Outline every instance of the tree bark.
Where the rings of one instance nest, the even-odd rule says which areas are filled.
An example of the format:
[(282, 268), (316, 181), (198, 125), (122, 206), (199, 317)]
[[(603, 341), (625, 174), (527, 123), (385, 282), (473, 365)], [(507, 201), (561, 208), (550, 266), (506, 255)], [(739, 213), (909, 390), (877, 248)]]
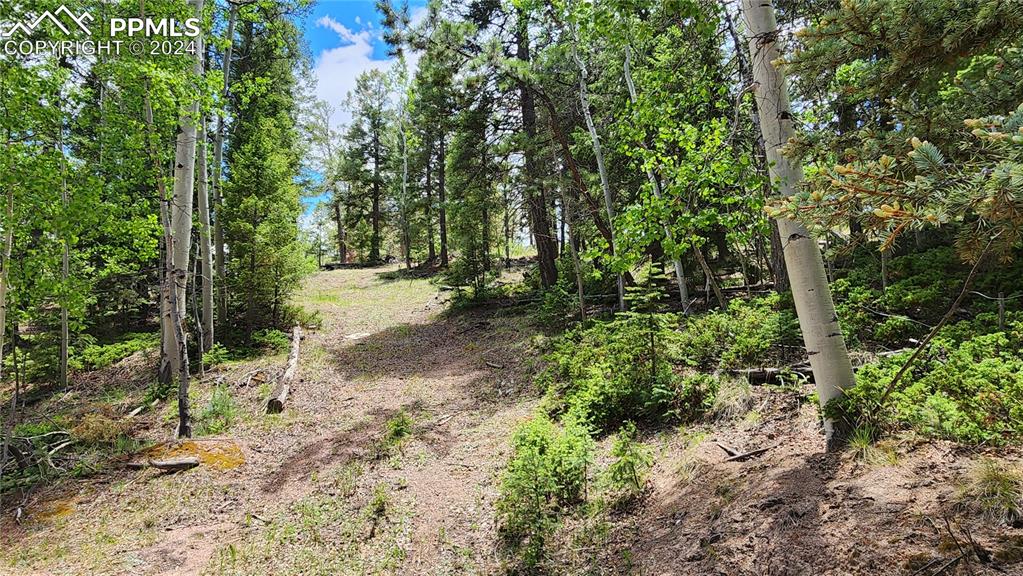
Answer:
[[(225, 120), (223, 111), (218, 116), (215, 140), (214, 155), (213, 199), (214, 211), (213, 229), (215, 249), (215, 261), (217, 296), (217, 318), (223, 324), (226, 320), (227, 310), (226, 261), (224, 243), (222, 190), (223, 186), (222, 177)], [(223, 78), (222, 103), (226, 108), (230, 85), (231, 65), (235, 25), (237, 20), (238, 6), (231, 2), (227, 31), (228, 44), (223, 57)]]
[(441, 133), (439, 144), (438, 171), (438, 183), (439, 205), (438, 215), (439, 221), (440, 261), (440, 266), (446, 269), (449, 265), (449, 260), (447, 236), (446, 203), (445, 175), (446, 171), (445, 135)]
[(293, 330), (292, 343), (286, 368), (279, 383), (268, 399), (265, 408), (265, 413), (279, 413), (283, 411), (284, 404), (290, 392), (291, 385), (297, 375), (298, 369), (300, 346), (302, 336), (302, 332), (300, 326), (295, 326)]
[[(554, 285), (557, 281), (557, 250), (556, 241), (552, 234), (546, 200), (539, 167), (534, 148), (536, 141), (536, 114), (533, 93), (526, 80), (519, 78), (518, 83), (523, 132), (526, 136), (523, 152), (526, 177), (525, 195), (528, 211), (530, 226), (537, 249), (539, 269), (542, 286), (546, 288)], [(531, 59), (530, 52), (527, 15), (525, 9), (520, 7), (518, 11), (515, 38), (517, 59), (528, 65)]]
[(198, 175), (196, 192), (198, 205), (200, 250), (199, 254), (201, 266), (201, 318), (203, 350), (209, 351), (212, 347), (214, 340), (214, 268), (211, 241), (211, 222), (208, 191), (208, 179), (207, 150), (205, 128), (205, 118), (201, 123), (203, 131), (200, 137), (198, 149), (197, 166)]
[[(784, 218), (777, 221), (784, 246), (784, 255), (797, 313), (821, 406), (838, 397), (855, 382), (850, 360), (835, 311), (819, 246), (799, 221)], [(792, 195), (803, 178), (802, 167), (781, 154), (781, 147), (795, 135), (784, 76), (772, 63), (780, 57), (777, 42), (778, 29), (773, 4), (767, 0), (742, 0), (742, 7), (749, 32), (749, 47), (753, 68), (756, 100), (771, 180), (775, 183), (782, 196)], [(841, 441), (846, 431), (841, 423), (825, 420), (825, 432), (829, 448)]]
[(425, 169), (425, 204), (424, 208), (427, 231), (428, 254), (427, 259), (431, 267), (436, 259), (436, 251), (432, 213), (433, 205), (433, 191), (432, 174), (433, 152), (433, 143), (431, 139), (428, 145)]
[[(176, 140), (173, 195), (170, 208), (170, 220), (171, 230), (174, 240), (171, 252), (174, 271), (175, 293), (179, 317), (186, 318), (185, 304), (187, 276), (191, 246), (193, 200), (195, 191), (196, 154), (199, 116), (199, 102), (196, 98), (190, 105), (187, 113), (180, 118), (178, 135)], [(200, 35), (196, 40), (197, 46), (193, 69), (193, 73), (196, 80), (202, 77), (204, 68), (202, 40)], [(204, 0), (192, 0), (196, 17), (201, 17)]]
[(337, 231), (338, 253), (338, 258), (339, 264), (344, 264), (347, 260), (347, 253), (346, 234), (341, 211), (341, 202), (339, 198), (334, 202), (335, 219)]
[(373, 160), (374, 164), (373, 171), (372, 200), (371, 216), (372, 230), (369, 259), (372, 262), (379, 262), (381, 258), (380, 250), (381, 246), (381, 226), (380, 207), (381, 193), (379, 169), (381, 160), (380, 140), (379, 129), (373, 126), (374, 133), (372, 142), (373, 148)]
[(580, 322), (585, 323), (586, 319), (586, 309), (584, 287), (581, 264), (577, 248), (573, 218), (573, 208), (569, 201), (569, 196), (565, 190), (565, 186), (561, 184), (560, 188), (562, 205), (562, 218), (567, 229), (568, 237), (568, 248), (571, 254), (576, 279), (577, 295), (579, 303)]
[[(612, 258), (616, 257), (616, 247), (614, 237), (614, 222), (615, 212), (601, 144), (590, 109), (587, 86), (588, 76), (586, 67), (584, 62), (578, 53), (578, 43), (573, 25), (572, 53), (579, 72), (578, 92), (584, 118), (590, 138), (597, 165), (603, 193), (605, 208), (611, 234), (610, 249)], [(618, 306), (621, 311), (626, 311), (624, 281), (620, 271), (616, 276), (618, 297)]]
[[(66, 299), (67, 283), (69, 276), (69, 263), (70, 249), (69, 240), (65, 231), (62, 241), (62, 254), (61, 275), (65, 296), (61, 297), (60, 314), (61, 327), (60, 332), (59, 368), (59, 382), (61, 389), (66, 390), (68, 385), (69, 339), (69, 320)], [(63, 120), (61, 118), (57, 142), (57, 152), (61, 157), (61, 200), (63, 209), (67, 211), (69, 204), (69, 199), (67, 181), (67, 160), (64, 149), (63, 138)]]
[[(770, 236), (771, 252), (768, 262), (771, 269), (771, 276), (774, 280), (774, 292), (786, 292), (789, 288), (788, 272), (785, 268), (785, 257), (778, 229), (778, 222), (772, 219)], [(739, 74), (741, 81), (745, 82), (750, 86), (754, 86), (753, 70), (743, 51), (739, 48), (742, 44), (727, 8), (723, 12), (726, 26), (736, 48), (735, 52), (739, 67)], [(758, 131), (756, 139), (756, 153), (752, 156), (761, 174), (767, 175), (768, 171), (766, 152), (764, 148), (764, 135)], [(760, 116), (755, 105), (750, 111), (750, 118), (755, 126), (760, 127)], [(763, 189), (764, 198), (769, 198), (771, 194), (771, 179), (765, 179)]]

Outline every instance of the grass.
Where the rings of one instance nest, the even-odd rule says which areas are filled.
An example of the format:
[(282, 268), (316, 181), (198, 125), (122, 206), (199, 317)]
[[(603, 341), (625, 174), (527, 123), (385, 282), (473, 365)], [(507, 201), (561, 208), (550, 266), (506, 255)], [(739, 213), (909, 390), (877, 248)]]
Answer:
[(848, 448), (856, 460), (871, 465), (893, 465), (897, 463), (897, 456), (891, 445), (883, 441), (876, 441), (879, 435), (874, 427), (867, 425), (856, 427), (852, 432), (848, 441)]
[(218, 385), (213, 389), (210, 399), (199, 416), (195, 432), (200, 436), (221, 434), (229, 429), (235, 423), (238, 412), (238, 407), (226, 385)]
[(413, 427), (413, 422), (411, 416), (403, 409), (387, 421), (384, 442), (387, 447), (399, 446), (412, 435)]
[(356, 505), (360, 491), (361, 466), (353, 463), (341, 467), (319, 480), (317, 490), (264, 520), (250, 518), (250, 522), (261, 522), (260, 530), (251, 532), (243, 539), (220, 547), (202, 573), (208, 575), (226, 576), (271, 573), (283, 576), (328, 576), (355, 574), (397, 574), (406, 555), (407, 537), (411, 524), (412, 506), (393, 498), (384, 483), (375, 485), (363, 506)]
[(962, 489), (959, 496), (960, 504), (979, 513), (989, 521), (995, 524), (1012, 524), (1023, 518), (1023, 471), (1016, 465), (992, 459), (983, 459), (975, 465), (968, 476), (966, 485)]

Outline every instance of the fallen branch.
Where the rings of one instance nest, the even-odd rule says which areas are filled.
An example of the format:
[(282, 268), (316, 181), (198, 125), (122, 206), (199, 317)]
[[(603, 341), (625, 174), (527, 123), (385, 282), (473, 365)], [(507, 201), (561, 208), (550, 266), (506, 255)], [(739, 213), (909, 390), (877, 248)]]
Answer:
[(725, 459), (725, 462), (734, 462), (732, 461), (740, 462), (754, 457), (764, 453), (772, 448), (774, 446), (768, 446), (761, 448), (757, 449), (741, 454), (737, 454)]
[(298, 366), (301, 337), (301, 328), (296, 325), (293, 329), (292, 345), (286, 369), (279, 383), (268, 399), (265, 410), (267, 414), (279, 413), (283, 411), (285, 402), (289, 394), (291, 385), (298, 372)]
[(785, 367), (768, 367), (730, 370), (729, 372), (736, 375), (745, 376), (749, 379), (750, 383), (756, 384), (761, 383), (768, 383), (780, 380), (783, 375), (788, 374), (798, 374), (812, 379), (813, 373), (809, 363), (804, 363)]
[(171, 458), (164, 460), (149, 460), (148, 464), (153, 467), (168, 472), (175, 472), (187, 470), (198, 466), (200, 463), (199, 457), (190, 456), (186, 457)]

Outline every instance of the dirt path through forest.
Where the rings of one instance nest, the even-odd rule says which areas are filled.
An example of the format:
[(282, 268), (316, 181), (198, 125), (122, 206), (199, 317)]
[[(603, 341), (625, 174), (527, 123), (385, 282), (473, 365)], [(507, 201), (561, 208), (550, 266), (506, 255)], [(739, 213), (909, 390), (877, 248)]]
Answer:
[[(511, 428), (533, 411), (527, 349), (531, 333), (527, 318), (499, 310), (450, 312), (446, 294), (426, 279), (407, 279), (395, 267), (321, 272), (309, 279), (299, 297), (300, 305), (320, 315), (322, 327), (309, 333), (302, 345), (300, 377), (283, 415), (266, 416), (259, 412), (267, 384), (259, 387), (247, 378), (261, 368), (271, 375), (283, 367), (283, 356), (233, 363), (208, 375), (200, 389), (222, 381), (239, 406), (239, 421), (222, 440), (239, 444), (247, 462), (238, 468), (203, 466), (184, 474), (166, 475), (115, 468), (93, 480), (45, 488), (32, 498), (31, 508), (40, 511), (4, 536), (11, 573), (96, 574), (465, 574), (493, 572), (495, 534), (492, 511), (499, 471), (506, 461)], [(151, 436), (166, 439), (172, 434), (173, 417), (153, 415)], [(407, 437), (388, 440), (388, 430), (404, 422), (411, 424)]]

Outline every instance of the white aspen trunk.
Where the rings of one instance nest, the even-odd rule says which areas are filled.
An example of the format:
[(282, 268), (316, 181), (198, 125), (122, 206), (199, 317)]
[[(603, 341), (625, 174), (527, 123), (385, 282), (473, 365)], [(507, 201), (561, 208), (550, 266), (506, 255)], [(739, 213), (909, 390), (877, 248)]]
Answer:
[[(580, 73), (579, 80), (579, 96), (584, 117), (591, 140), (601, 182), (610, 233), (610, 245), (612, 257), (617, 254), (614, 237), (614, 208), (603, 156), (601, 145), (590, 110), (587, 89), (587, 73), (585, 64), (578, 53), (574, 25), (573, 26), (572, 52)], [(618, 306), (620, 310), (625, 311), (624, 286), (623, 274), (617, 273)]]
[[(182, 315), (180, 315), (176, 287), (187, 279), (174, 277), (178, 271), (174, 266), (173, 257), (175, 240), (171, 223), (171, 197), (167, 192), (156, 146), (156, 138), (151, 101), (149, 93), (149, 83), (147, 78), (144, 93), (144, 118), (147, 129), (147, 146), (160, 204), (160, 219), (163, 230), (163, 239), (165, 250), (160, 302), (161, 318), (162, 359), (167, 361), (166, 365), (161, 363), (159, 376), (169, 383), (174, 374), (178, 374), (178, 404), (179, 420), (177, 437), (191, 437), (190, 409), (188, 393), (189, 389), (189, 366)], [(202, 0), (198, 0), (197, 13), (201, 15)], [(202, 59), (202, 50), (197, 50), (197, 59)], [(185, 271), (181, 270), (181, 276), (186, 276)]]
[(200, 138), (197, 153), (197, 163), (198, 179), (196, 184), (198, 211), (200, 222), (199, 234), (200, 242), (199, 252), (202, 279), (201, 288), (201, 321), (203, 350), (211, 350), (214, 340), (214, 281), (213, 258), (211, 242), (210, 213), (208, 190), (207, 142), (204, 121), (200, 123), (203, 127), (203, 132)]
[[(690, 306), (689, 295), (682, 260), (678, 257), (671, 257), (676, 275), (680, 298), (684, 314), (688, 314)], [(624, 75), (630, 96), (630, 100), (634, 106), (638, 101), (637, 93), (631, 73), (631, 45), (625, 45)], [(646, 175), (652, 186), (655, 195), (658, 199), (662, 199), (662, 190), (657, 176), (652, 168), (646, 168)], [(673, 232), (666, 223), (663, 229), (666, 238), (674, 244)]]
[[(822, 407), (854, 385), (855, 379), (828, 285), (820, 249), (805, 227), (796, 220), (782, 218), (777, 221), (783, 244), (783, 251), (797, 314), (820, 402)], [(773, 4), (768, 0), (742, 0), (742, 9), (747, 23), (757, 106), (772, 182), (783, 197), (793, 194), (803, 178), (802, 167), (781, 154), (781, 147), (795, 135), (784, 75), (773, 64), (779, 57), (777, 21)], [(843, 429), (836, 434), (836, 423), (825, 420), (825, 433), (830, 448), (842, 439)]]
[[(225, 112), (220, 112), (218, 116), (214, 147), (213, 186), (214, 221), (213, 225), (216, 280), (215, 285), (218, 291), (217, 296), (217, 317), (221, 323), (226, 322), (227, 302), (226, 271), (222, 215), (222, 166), (223, 160)], [(229, 92), (234, 33), (238, 10), (237, 4), (232, 3), (228, 22), (227, 33), (228, 44), (224, 54), (223, 63), (223, 80), (222, 101), (225, 106)]]
[[(185, 304), (187, 276), (191, 246), (193, 200), (195, 191), (195, 171), (199, 116), (199, 101), (197, 96), (190, 106), (188, 113), (180, 118), (175, 150), (174, 184), (172, 202), (170, 209), (171, 229), (174, 239), (171, 252), (175, 281), (175, 299), (177, 303), (179, 317), (186, 318)], [(196, 38), (196, 52), (193, 67), (193, 73), (196, 79), (202, 77), (204, 71), (203, 54), (203, 44), (201, 35)], [(193, 0), (192, 4), (197, 18), (201, 18), (204, 0)]]

